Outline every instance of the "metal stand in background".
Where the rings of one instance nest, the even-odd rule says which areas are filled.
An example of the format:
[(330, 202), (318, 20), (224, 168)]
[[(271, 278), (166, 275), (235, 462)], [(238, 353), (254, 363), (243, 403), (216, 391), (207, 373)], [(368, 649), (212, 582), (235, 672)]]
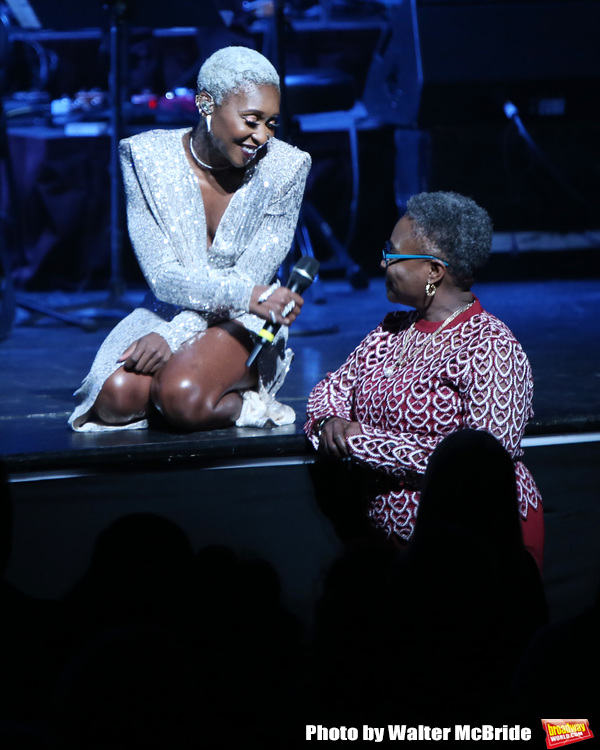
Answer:
[[(108, 38), (109, 60), (108, 88), (109, 94), (109, 127), (110, 149), (109, 169), (110, 191), (110, 274), (107, 299), (96, 306), (86, 305), (84, 310), (79, 306), (80, 312), (93, 321), (97, 319), (109, 318), (120, 319), (133, 308), (123, 298), (126, 288), (123, 272), (124, 223), (123, 218), (123, 193), (119, 157), (119, 143), (123, 135), (124, 66), (127, 47), (129, 4), (128, 0), (106, 0), (101, 7), (108, 12)], [(91, 323), (94, 330), (97, 324)]]
[[(0, 341), (8, 336), (12, 327), (15, 311), (15, 298), (5, 245), (5, 239), (8, 229), (9, 214), (14, 217), (14, 210), (4, 210), (2, 197), (0, 192), (0, 209), (3, 213), (0, 217)], [(9, 156), (4, 105), (5, 75), (9, 53), (9, 20), (0, 6), (0, 166), (3, 166), (9, 193), (8, 208), (12, 209), (13, 190), (14, 186), (12, 167)]]
[[(123, 301), (125, 286), (123, 270), (124, 223), (123, 194), (119, 158), (119, 142), (123, 134), (124, 73), (128, 47), (129, 26), (134, 16), (134, 8), (139, 10), (139, 24), (146, 28), (194, 27), (201, 28), (222, 25), (222, 20), (212, 3), (207, 5), (201, 0), (171, 0), (167, 5), (132, 3), (128, 0), (101, 0), (76, 3), (70, 0), (33, 0), (34, 9), (30, 0), (6, 0), (19, 24), (25, 31), (49, 28), (55, 30), (75, 30), (83, 28), (105, 28), (108, 11), (108, 32), (110, 67), (108, 84), (110, 105), (109, 124), (110, 148), (110, 274), (108, 296), (105, 302), (93, 306), (87, 305), (70, 306), (71, 310), (78, 309), (79, 317), (40, 306), (28, 300), (17, 299), (19, 305), (33, 311), (88, 330), (96, 330), (99, 318), (121, 318), (132, 308)], [(0, 280), (7, 274), (1, 273)]]
[[(370, 281), (361, 268), (349, 255), (346, 246), (338, 240), (330, 226), (312, 202), (305, 197), (301, 207), (295, 237), (301, 255), (315, 256), (312, 238), (317, 235), (343, 270), (352, 287), (356, 289), (367, 289)], [(281, 101), (279, 137), (293, 143), (291, 108), (289, 102), (290, 88), (287, 82), (291, 79), (287, 77), (285, 43), (285, 0), (274, 0), (274, 9), (271, 36), (265, 53), (272, 61), (280, 76)], [(357, 166), (358, 156), (354, 141), (352, 140), (353, 172), (356, 182), (351, 208), (350, 229), (345, 243), (349, 244), (354, 225), (358, 184)]]
[(119, 159), (119, 142), (122, 134), (123, 106), (122, 76), (125, 39), (125, 16), (128, 5), (120, 0), (113, 0), (106, 5), (110, 14), (109, 37), (110, 61), (109, 86), (110, 98), (110, 194), (111, 245), (110, 249), (111, 271), (109, 286), (110, 301), (119, 301), (125, 290), (122, 259), (123, 255), (123, 234), (121, 209), (122, 203), (122, 189)]
[(22, 252), (23, 242), (21, 231), (20, 213), (8, 140), (4, 103), (5, 91), (5, 74), (10, 56), (11, 38), (11, 21), (7, 14), (0, 10), (0, 164), (3, 165), (8, 193), (6, 204), (7, 209), (0, 218), (0, 339), (6, 338), (10, 333), (14, 319), (15, 308), (19, 307), (90, 331), (97, 329), (95, 323), (33, 302), (14, 291), (5, 243), (6, 237), (10, 232), (12, 241)]
[[(128, 0), (105, 0), (103, 7), (109, 14), (109, 44), (110, 70), (109, 74), (110, 124), (110, 268), (109, 295), (104, 313), (112, 307), (116, 308), (117, 316), (122, 317), (123, 304), (122, 299), (126, 287), (123, 274), (124, 216), (123, 207), (123, 190), (120, 167), (119, 144), (123, 134), (123, 106), (125, 98), (124, 73), (127, 54), (130, 22), (135, 19), (135, 5)], [(167, 7), (144, 7), (139, 19), (140, 25), (150, 28), (159, 28), (181, 26), (199, 27), (221, 25), (221, 20), (214, 8), (201, 8), (202, 3), (189, 4), (189, 0), (172, 0)]]
[[(119, 304), (125, 291), (125, 284), (123, 274), (123, 240), (124, 234), (123, 211), (123, 189), (121, 177), (119, 153), (119, 143), (123, 134), (124, 71), (128, 47), (128, 40), (130, 20), (135, 20), (135, 4), (131, 4), (129, 0), (107, 0), (103, 6), (109, 13), (109, 40), (110, 62), (109, 84), (110, 106), (110, 167), (111, 201), (110, 206), (111, 228), (111, 272), (109, 284), (109, 304)], [(222, 24), (221, 19), (214, 7), (205, 7), (201, 1), (190, 5), (189, 0), (171, 0), (168, 5), (145, 6), (140, 12), (139, 25), (150, 28), (160, 28), (181, 26), (196, 27), (214, 27)]]

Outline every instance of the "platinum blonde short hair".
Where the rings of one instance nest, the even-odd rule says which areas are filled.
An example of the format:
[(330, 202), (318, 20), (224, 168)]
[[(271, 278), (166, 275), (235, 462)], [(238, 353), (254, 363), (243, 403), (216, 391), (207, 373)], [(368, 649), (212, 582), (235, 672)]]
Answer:
[(213, 97), (215, 104), (219, 105), (232, 94), (246, 90), (249, 85), (269, 85), (275, 87), (280, 93), (280, 79), (276, 70), (266, 57), (252, 49), (240, 46), (229, 46), (221, 49), (212, 54), (201, 66), (197, 79), (197, 89), (198, 93), (205, 91)]

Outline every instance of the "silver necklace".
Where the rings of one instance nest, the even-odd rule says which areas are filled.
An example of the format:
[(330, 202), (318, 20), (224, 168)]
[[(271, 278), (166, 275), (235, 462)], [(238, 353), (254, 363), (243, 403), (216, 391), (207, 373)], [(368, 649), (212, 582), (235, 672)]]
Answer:
[(408, 346), (415, 328), (416, 321), (413, 322), (405, 334), (403, 345), (400, 354), (394, 362), (383, 370), (383, 375), (387, 378), (392, 377), (397, 369), (399, 369), (409, 361), (415, 358), (416, 355), (433, 343), (439, 333), (459, 315), (467, 310), (474, 304), (474, 299), (473, 301), (449, 315), (443, 322), (439, 328), (419, 346), (408, 355), (407, 350)]
[(190, 152), (193, 158), (198, 165), (210, 171), (221, 171), (228, 168), (229, 164), (222, 167), (215, 167), (207, 164), (200, 159), (196, 153), (193, 146), (193, 134), (190, 134), (189, 140), (189, 144)]

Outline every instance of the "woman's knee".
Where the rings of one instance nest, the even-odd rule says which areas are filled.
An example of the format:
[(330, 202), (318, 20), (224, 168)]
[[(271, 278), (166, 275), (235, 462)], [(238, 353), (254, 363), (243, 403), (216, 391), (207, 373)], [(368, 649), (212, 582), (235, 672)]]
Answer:
[(153, 378), (150, 395), (152, 402), (168, 423), (179, 429), (196, 430), (218, 429), (234, 425), (241, 408), (241, 396), (236, 392), (254, 386), (258, 378), (256, 366), (248, 370), (245, 364), (248, 354), (244, 338), (249, 338), (248, 332), (240, 325), (232, 322), (229, 326), (225, 325), (212, 327), (192, 339), (179, 349)]
[(111, 424), (121, 424), (146, 416), (149, 399), (150, 377), (126, 372), (121, 368), (111, 375), (105, 382), (97, 398), (93, 408), (95, 415), (104, 422)]
[(207, 389), (203, 388), (199, 383), (186, 376), (178, 375), (172, 376), (155, 377), (152, 382), (150, 396), (153, 403), (157, 409), (169, 424), (180, 429), (197, 430), (214, 428), (217, 416), (217, 406), (218, 398)]

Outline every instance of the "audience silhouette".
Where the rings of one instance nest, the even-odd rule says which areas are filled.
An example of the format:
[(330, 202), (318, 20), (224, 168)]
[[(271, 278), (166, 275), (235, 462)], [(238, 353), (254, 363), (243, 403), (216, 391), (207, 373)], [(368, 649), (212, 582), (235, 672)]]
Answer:
[(600, 589), (599, 585), (593, 604), (579, 615), (545, 625), (533, 637), (515, 671), (511, 687), (519, 706), (526, 706), (530, 712), (536, 715), (548, 715), (548, 709), (559, 708), (564, 712), (560, 715), (595, 717), (598, 706), (598, 697), (593, 676), (600, 673), (600, 644), (598, 636), (600, 629)]
[[(385, 726), (392, 723), (484, 721), (506, 723), (510, 718), (542, 710), (556, 688), (548, 665), (566, 653), (574, 657), (582, 648), (598, 667), (597, 629), (599, 596), (594, 609), (567, 623), (549, 625), (541, 576), (521, 537), (513, 463), (501, 444), (488, 433), (465, 429), (443, 440), (431, 457), (424, 479), (414, 538), (409, 548), (399, 550), (382, 537), (347, 539), (345, 552), (324, 575), (311, 625), (301, 622), (284, 607), (278, 573), (269, 562), (218, 544), (194, 551), (185, 532), (171, 520), (147, 512), (120, 517), (98, 536), (87, 572), (60, 602), (31, 599), (3, 581), (0, 591), (4, 615), (0, 623), (2, 661), (0, 737), (5, 747), (69, 750), (162, 750), (305, 747), (305, 724)], [(7, 478), (3, 471), (0, 513), (0, 561), (4, 572), (11, 553), (11, 512)], [(580, 710), (585, 693), (580, 681), (563, 681), (560, 706)]]
[(402, 589), (401, 602), (411, 604), (400, 608), (401, 627), (406, 634), (413, 634), (409, 655), (411, 680), (419, 706), (426, 699), (439, 707), (444, 717), (451, 718), (462, 714), (488, 716), (492, 707), (505, 711), (510, 704), (510, 679), (524, 648), (537, 629), (547, 621), (548, 614), (542, 581), (536, 563), (523, 544), (518, 510), (514, 468), (510, 456), (496, 438), (484, 431), (460, 430), (443, 440), (432, 455), (425, 474), (413, 543), (401, 575)]
[(517, 502), (515, 475), (511, 458), (498, 440), (485, 431), (461, 430), (444, 439), (432, 455), (425, 475), (413, 541), (406, 550), (397, 550), (384, 542), (368, 541), (351, 550), (330, 570), (317, 611), (315, 646), (318, 652), (317, 669), (324, 687), (320, 707), (327, 705), (335, 722), (352, 712), (373, 722), (376, 715), (384, 726), (402, 705), (404, 714), (428, 722), (433, 718), (454, 724), (459, 716), (486, 718), (515, 708), (509, 688), (512, 674), (530, 638), (549, 618), (542, 583), (536, 563), (523, 545)]

